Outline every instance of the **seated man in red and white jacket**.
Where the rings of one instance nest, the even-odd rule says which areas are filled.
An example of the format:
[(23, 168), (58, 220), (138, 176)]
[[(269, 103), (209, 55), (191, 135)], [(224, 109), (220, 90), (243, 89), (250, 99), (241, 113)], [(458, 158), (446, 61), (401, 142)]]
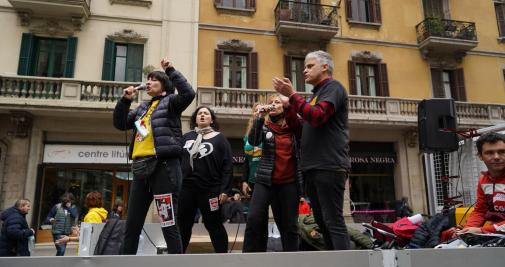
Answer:
[[(467, 233), (486, 233), (505, 232), (505, 135), (497, 133), (491, 133), (480, 136), (476, 143), (479, 157), (485, 164), (488, 169), (488, 172), (483, 172), (479, 179), (477, 191), (477, 199), (474, 210), (469, 216), (464, 228), (456, 233), (458, 234)], [(491, 224), (484, 224), (487, 222), (491, 222)]]

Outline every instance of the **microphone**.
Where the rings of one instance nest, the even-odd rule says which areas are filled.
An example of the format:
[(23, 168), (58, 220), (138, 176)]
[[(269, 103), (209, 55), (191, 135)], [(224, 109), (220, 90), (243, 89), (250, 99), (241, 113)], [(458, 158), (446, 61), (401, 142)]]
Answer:
[(134, 88), (134, 89), (139, 91), (142, 90), (146, 90), (147, 87), (146, 84), (143, 83), (139, 85)]
[[(134, 86), (134, 90), (140, 91), (142, 90), (146, 90), (147, 87), (146, 84), (142, 83), (141, 84), (135, 87)], [(124, 89), (125, 94), (129, 94), (127, 89)]]

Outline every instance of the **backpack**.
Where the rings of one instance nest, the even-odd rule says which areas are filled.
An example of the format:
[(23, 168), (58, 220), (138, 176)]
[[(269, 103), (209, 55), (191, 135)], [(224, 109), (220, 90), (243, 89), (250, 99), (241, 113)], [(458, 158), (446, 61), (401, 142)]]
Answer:
[(123, 242), (125, 234), (126, 225), (126, 221), (114, 218), (115, 219), (109, 219), (105, 224), (103, 229), (100, 234), (94, 251), (94, 255), (121, 255), (121, 246)]

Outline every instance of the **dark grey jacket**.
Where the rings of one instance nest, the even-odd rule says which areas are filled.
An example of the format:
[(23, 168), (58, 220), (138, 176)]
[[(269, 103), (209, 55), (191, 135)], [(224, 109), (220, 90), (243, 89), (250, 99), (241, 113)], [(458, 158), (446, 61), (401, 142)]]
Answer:
[[(147, 111), (152, 101), (159, 99), (160, 101), (151, 115), (151, 125), (156, 153), (156, 156), (161, 158), (174, 157), (180, 157), (182, 153), (182, 145), (181, 114), (190, 104), (195, 96), (195, 92), (191, 86), (180, 72), (172, 68), (168, 68), (166, 72), (172, 82), (179, 93), (162, 96), (158, 96), (148, 101), (141, 103), (137, 108), (130, 110), (131, 101), (123, 97), (118, 102), (115, 108), (113, 116), (114, 124), (115, 128), (122, 130), (134, 129), (133, 134), (134, 138), (136, 133), (134, 122), (141, 118)], [(131, 159), (134, 141), (130, 145), (130, 157)]]
[[(272, 186), (272, 173), (275, 167), (275, 154), (276, 150), (275, 141), (275, 133), (265, 124), (265, 120), (262, 118), (258, 118), (254, 122), (248, 136), (248, 140), (251, 145), (256, 146), (263, 143), (263, 148), (262, 157), (256, 169), (256, 182), (268, 186)], [(299, 193), (303, 195), (303, 178), (298, 166), (298, 161), (300, 157), (299, 142), (299, 138), (302, 126), (301, 119), (294, 113), (285, 112), (284, 115), (285, 116), (287, 125), (292, 132), (292, 137), (293, 151), (295, 163), (295, 171), (294, 175), (295, 180), (298, 184)], [(271, 135), (268, 139), (267, 134)]]

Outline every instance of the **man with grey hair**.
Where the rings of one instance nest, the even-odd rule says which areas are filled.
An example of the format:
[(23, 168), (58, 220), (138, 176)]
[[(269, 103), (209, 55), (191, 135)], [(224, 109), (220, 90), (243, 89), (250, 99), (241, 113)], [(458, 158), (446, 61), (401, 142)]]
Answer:
[(314, 86), (313, 94), (308, 101), (296, 93), (289, 79), (273, 78), (273, 84), (276, 91), (289, 98), (289, 108), (294, 110), (304, 119), (304, 123), (301, 141), (301, 167), (306, 183), (306, 193), (310, 200), (315, 219), (323, 234), (327, 250), (342, 250), (349, 249), (349, 238), (343, 216), (343, 204), (345, 185), (350, 167), (349, 150), (348, 105), (348, 96), (343, 86), (337, 81), (332, 79), (333, 63), (331, 55), (323, 51), (314, 51), (306, 55), (304, 74), (305, 82)]

